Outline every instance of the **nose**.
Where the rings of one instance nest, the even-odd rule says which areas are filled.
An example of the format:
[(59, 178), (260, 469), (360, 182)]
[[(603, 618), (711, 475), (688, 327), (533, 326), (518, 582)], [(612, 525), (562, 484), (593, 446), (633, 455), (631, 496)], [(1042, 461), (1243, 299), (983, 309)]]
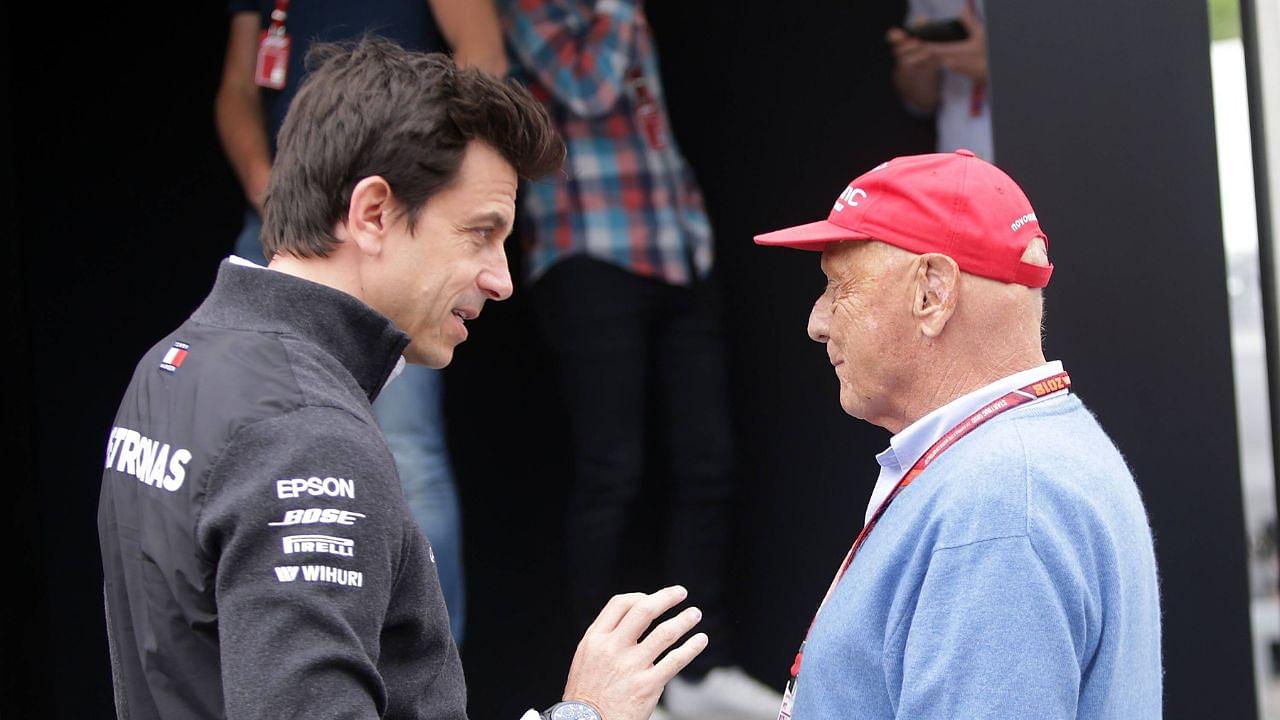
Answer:
[(500, 301), (510, 298), (513, 293), (513, 282), (509, 270), (505, 252), (499, 250), (497, 259), (487, 267), (482, 270), (477, 279), (478, 286), (488, 299)]
[(811, 339), (820, 343), (827, 343), (829, 339), (829, 325), (831, 310), (831, 304), (825, 292), (815, 302), (810, 314), (807, 329), (808, 334)]

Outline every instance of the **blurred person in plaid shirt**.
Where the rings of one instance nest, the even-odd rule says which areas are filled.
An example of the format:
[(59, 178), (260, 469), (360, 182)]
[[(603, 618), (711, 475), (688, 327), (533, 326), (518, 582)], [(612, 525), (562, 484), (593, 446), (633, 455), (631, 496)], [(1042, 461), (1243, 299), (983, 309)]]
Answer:
[[(725, 605), (732, 483), (721, 314), (713, 270), (712, 234), (698, 187), (669, 130), (653, 40), (640, 3), (628, 0), (498, 0), (515, 72), (547, 106), (569, 149), (563, 172), (521, 188), (526, 267), (539, 324), (554, 353), (569, 418), (574, 470), (567, 535), (571, 594), (576, 623), (586, 627), (596, 607), (618, 588), (621, 541), (646, 469), (660, 469), (669, 482), (664, 572), (687, 586), (704, 611), (703, 628), (712, 639), (709, 649), (668, 686), (659, 714), (698, 720), (775, 718), (782, 698), (733, 665)], [(662, 457), (649, 460), (650, 447), (662, 448)]]

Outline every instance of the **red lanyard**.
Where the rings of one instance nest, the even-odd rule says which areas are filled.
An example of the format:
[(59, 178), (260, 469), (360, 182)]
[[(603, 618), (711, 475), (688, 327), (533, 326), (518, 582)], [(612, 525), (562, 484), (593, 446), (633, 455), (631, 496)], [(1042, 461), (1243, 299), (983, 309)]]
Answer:
[(270, 16), (270, 25), (260, 32), (254, 75), (255, 83), (261, 87), (279, 91), (286, 87), (291, 41), (285, 25), (290, 0), (275, 0), (275, 7)]
[(944, 452), (969, 433), (987, 421), (1006, 411), (1050, 394), (1067, 389), (1072, 385), (1067, 372), (1061, 372), (1002, 396), (977, 411), (945, 433), (912, 466), (877, 509), (858, 535), (823, 598), (791, 668), (791, 679), (787, 690), (792, 693), (803, 662), (804, 646), (817, 618), (851, 564), (858, 551), (896, 497)]
[(285, 35), (285, 24), (290, 0), (276, 0), (274, 9), (270, 16), (271, 21), (268, 29), (275, 35)]

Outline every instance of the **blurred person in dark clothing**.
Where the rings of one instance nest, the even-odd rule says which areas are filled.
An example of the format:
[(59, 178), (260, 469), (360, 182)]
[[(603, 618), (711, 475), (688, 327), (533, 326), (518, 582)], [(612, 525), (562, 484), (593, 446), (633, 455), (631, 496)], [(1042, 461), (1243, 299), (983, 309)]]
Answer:
[(661, 470), (669, 485), (663, 572), (691, 588), (705, 612), (704, 627), (717, 643), (667, 689), (662, 705), (674, 716), (702, 720), (774, 719), (782, 697), (750, 677), (734, 662), (726, 614), (730, 512), (733, 494), (722, 319), (714, 275), (712, 232), (697, 183), (669, 129), (655, 46), (641, 4), (632, 0), (500, 0), (499, 5), (516, 72), (545, 105), (568, 145), (565, 170), (522, 190), (526, 266), (539, 325), (554, 354), (569, 419), (568, 434), (574, 465), (567, 530), (571, 595), (578, 626), (586, 626), (595, 607), (618, 588), (621, 543), (646, 471)]

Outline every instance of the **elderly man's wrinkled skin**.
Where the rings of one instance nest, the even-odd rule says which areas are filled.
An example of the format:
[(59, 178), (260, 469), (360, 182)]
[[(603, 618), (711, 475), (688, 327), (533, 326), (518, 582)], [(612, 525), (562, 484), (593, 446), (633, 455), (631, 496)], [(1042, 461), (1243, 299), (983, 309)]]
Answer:
[[(828, 283), (811, 310), (807, 334), (816, 341), (824, 343), (839, 382), (841, 407), (848, 413), (896, 433), (931, 410), (995, 380), (1045, 362), (1041, 347), (1042, 292), (1019, 285), (1002, 283), (961, 272), (953, 259), (938, 253), (919, 255), (876, 241), (835, 242), (823, 252), (821, 266)], [(1034, 243), (1023, 259), (1047, 263), (1042, 247)]]

